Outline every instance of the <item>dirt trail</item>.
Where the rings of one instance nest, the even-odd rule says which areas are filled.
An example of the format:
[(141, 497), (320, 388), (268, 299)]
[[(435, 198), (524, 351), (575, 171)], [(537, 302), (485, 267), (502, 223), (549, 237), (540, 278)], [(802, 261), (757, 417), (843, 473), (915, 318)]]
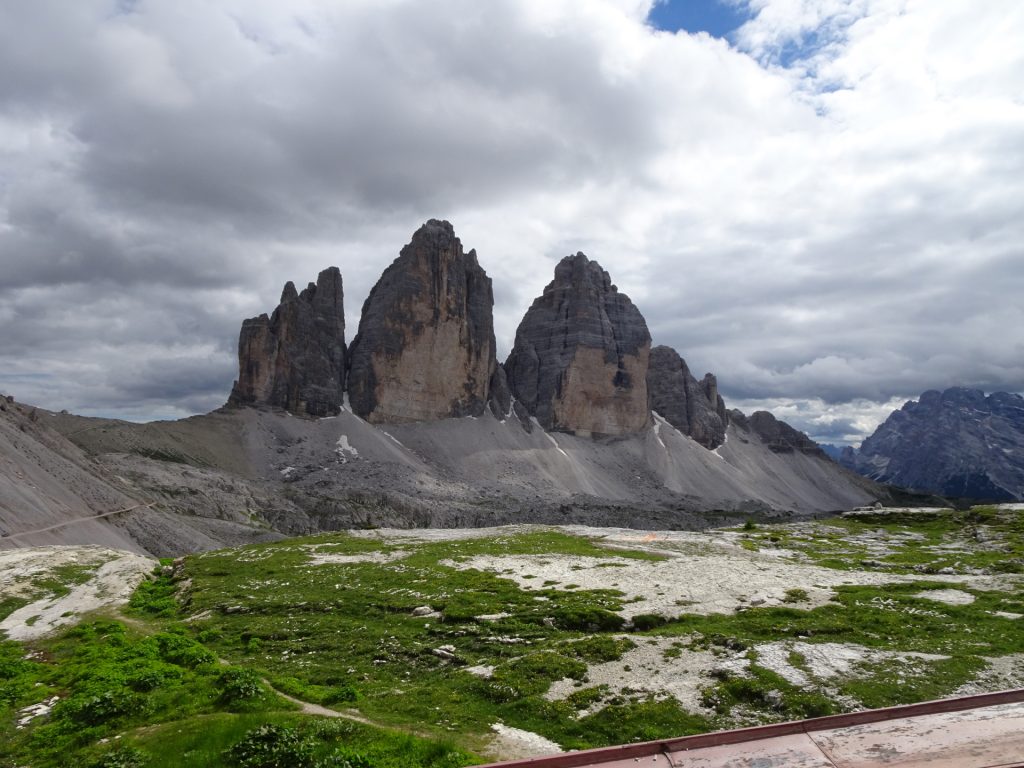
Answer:
[(4, 541), (11, 541), (22, 537), (46, 532), (92, 520), (101, 519), (115, 515), (130, 512), (142, 508), (150, 508), (154, 506), (155, 502), (143, 504), (138, 504), (128, 507), (73, 519), (37, 529), (26, 531), (22, 531), (12, 534), (3, 534), (0, 538)]
[(289, 695), (276, 688), (266, 679), (262, 678), (263, 683), (278, 696), (299, 706), (303, 714), (345, 719), (386, 730), (387, 726), (377, 723), (353, 710), (338, 711), (310, 702), (305, 701)]

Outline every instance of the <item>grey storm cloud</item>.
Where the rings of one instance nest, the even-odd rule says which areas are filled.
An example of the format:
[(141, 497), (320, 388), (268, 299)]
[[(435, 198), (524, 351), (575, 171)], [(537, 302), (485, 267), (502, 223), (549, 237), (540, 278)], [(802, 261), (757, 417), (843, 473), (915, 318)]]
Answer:
[(954, 384), (997, 390), (1024, 391), (1024, 193), (1023, 10), (1017, 0), (996, 0), (965, 10), (963, 3), (743, 0), (752, 17), (729, 42), (704, 35), (668, 34), (645, 24), (651, 0), (352, 1), (182, 0), (176, 3), (37, 0), (0, 9), (0, 388), (47, 407), (143, 419), (200, 413), (224, 402), (233, 378), (240, 320), (273, 308), (287, 279), (301, 286), (330, 264), (343, 270), (350, 340), (369, 289), (419, 224), (431, 217), (448, 218), (494, 280), (499, 353), (508, 352), (519, 320), (562, 256), (582, 250), (598, 260), (644, 313), (656, 342), (675, 346), (696, 371), (715, 371), (729, 404), (766, 408), (819, 438), (850, 442), (871, 429), (898, 400)]

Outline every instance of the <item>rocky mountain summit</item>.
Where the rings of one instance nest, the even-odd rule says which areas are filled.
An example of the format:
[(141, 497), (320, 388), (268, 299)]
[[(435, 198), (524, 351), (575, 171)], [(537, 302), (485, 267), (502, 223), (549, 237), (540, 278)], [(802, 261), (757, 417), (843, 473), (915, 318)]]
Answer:
[(239, 338), (239, 374), (225, 409), (179, 421), (138, 424), (52, 413), (0, 399), (0, 547), (59, 543), (119, 545), (162, 556), (318, 531), (370, 527), (469, 527), (516, 523), (570, 523), (668, 530), (843, 510), (885, 498), (888, 491), (825, 458), (810, 439), (766, 413), (727, 411), (713, 374), (697, 380), (676, 350), (652, 346), (644, 316), (598, 264), (581, 253), (562, 259), (551, 282), (525, 315), (506, 365), (496, 363), (492, 287), (473, 250), (465, 252), (450, 223), (433, 219), (422, 226), (383, 274), (364, 304), (357, 336), (346, 346), (341, 273), (332, 266), (301, 292), (288, 282), (274, 312), (244, 321)]
[(647, 379), (651, 409), (681, 432), (691, 437), (706, 448), (715, 449), (724, 442), (729, 419), (724, 401), (718, 393), (716, 377), (708, 372), (700, 382), (692, 375), (686, 363), (672, 347), (658, 345), (651, 350)]
[(383, 274), (364, 304), (358, 333), (351, 346), (348, 390), (353, 412), (373, 423), (403, 423), (482, 414), (489, 398), (489, 385), (496, 368), (492, 286), (473, 249), (466, 254), (449, 221), (430, 220), (421, 227)]
[(941, 392), (932, 390), (922, 394), (918, 401), (910, 401), (891, 414), (857, 450), (846, 448), (840, 458), (842, 464), (872, 479), (915, 490), (951, 496), (1003, 501), (1024, 499), (1024, 398), (1017, 394), (998, 392), (987, 396), (980, 390), (956, 387)]
[(651, 425), (646, 381), (651, 339), (645, 320), (633, 303), (612, 284), (609, 274), (582, 253), (564, 258), (556, 267), (554, 277), (527, 312), (517, 330), (515, 344), (504, 366), (512, 394), (531, 416), (535, 417), (544, 429), (568, 432), (580, 435), (622, 435), (638, 433)]
[(337, 267), (330, 267), (319, 274), (317, 281), (299, 293), (291, 281), (285, 285), (279, 305), (270, 316), (264, 314), (244, 321), (239, 338), (239, 375), (228, 401), (236, 405), (272, 405), (294, 412), (318, 416), (336, 414), (341, 406), (346, 363), (345, 329), (342, 277)]

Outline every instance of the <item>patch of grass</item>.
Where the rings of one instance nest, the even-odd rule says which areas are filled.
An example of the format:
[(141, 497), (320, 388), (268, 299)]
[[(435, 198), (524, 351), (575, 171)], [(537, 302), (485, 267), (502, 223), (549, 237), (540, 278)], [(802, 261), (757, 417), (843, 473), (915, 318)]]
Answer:
[(734, 707), (741, 705), (769, 715), (767, 719), (792, 720), (824, 716), (836, 712), (836, 707), (831, 698), (816, 691), (807, 691), (794, 686), (777, 674), (751, 663), (748, 675), (742, 676), (719, 670), (717, 684), (705, 689), (702, 695), (704, 704), (721, 715), (729, 715)]
[(8, 616), (31, 602), (28, 598), (9, 596), (4, 596), (0, 598), (0, 621), (8, 617)]
[[(879, 649), (945, 654), (951, 659), (865, 665), (830, 686), (871, 706), (945, 695), (978, 672), (983, 657), (1024, 652), (1024, 640), (1014, 621), (992, 615), (994, 611), (1024, 612), (1024, 601), (1016, 593), (975, 591), (972, 605), (950, 606), (914, 596), (923, 589), (950, 587), (921, 575), (914, 583), (837, 589), (835, 601), (810, 611), (793, 607), (809, 598), (801, 587), (788, 590), (783, 607), (754, 607), (732, 615), (635, 616), (630, 637), (622, 637), (624, 594), (614, 589), (560, 589), (551, 582), (527, 590), (505, 575), (451, 566), (479, 555), (568, 555), (593, 559), (590, 567), (628, 567), (631, 559), (652, 560), (661, 556), (607, 549), (592, 541), (552, 530), (459, 541), (394, 544), (342, 534), (316, 536), (188, 557), (179, 577), (192, 580), (188, 593), (176, 594), (181, 582), (161, 575), (141, 585), (128, 610), (140, 632), (115, 622), (93, 622), (40, 645), (41, 660), (27, 660), (0, 644), (0, 703), (7, 711), (60, 695), (50, 720), (42, 718), (23, 732), (0, 728), (0, 764), (58, 765), (58, 758), (128, 760), (143, 752), (150, 765), (225, 765), (225, 753), (262, 726), (273, 726), (310, 761), (368, 760), (372, 764), (453, 767), (475, 759), (451, 746), (473, 747), (496, 721), (538, 733), (571, 749), (727, 728), (739, 717), (778, 720), (827, 712), (832, 698), (818, 690), (800, 691), (757, 663), (749, 648), (782, 640), (853, 643)], [(785, 547), (820, 565), (856, 569), (868, 556), (882, 564), (871, 568), (913, 574), (953, 559), (951, 569), (995, 570), (998, 552), (1013, 562), (1024, 530), (1023, 517), (998, 510), (967, 513), (957, 526), (942, 518), (911, 523), (846, 520), (759, 527), (745, 533), (751, 549)], [(588, 684), (586, 665), (618, 660), (645, 635), (677, 636), (664, 655), (668, 662), (687, 646), (727, 657), (751, 652), (750, 675), (722, 673), (705, 693), (707, 712), (687, 713), (675, 701)], [(407, 741), (386, 731), (300, 715), (263, 684), (264, 677), (285, 694), (327, 706), (353, 707), (377, 722), (410, 728), (437, 738)], [(312, 551), (341, 554), (398, 553), (388, 562), (310, 563)], [(543, 694), (554, 680), (572, 679), (579, 688), (563, 701), (545, 701)], [(490, 680), (467, 673), (469, 664), (495, 667)], [(121, 733), (124, 755), (98, 742)], [(962, 553), (950, 547), (967, 536), (979, 546)], [(441, 617), (412, 617), (413, 610), (427, 604)], [(807, 672), (806, 660), (792, 652), (788, 662)], [(197, 619), (186, 625), (175, 620), (186, 611)]]
[(687, 712), (673, 699), (656, 700), (649, 697), (637, 700), (614, 702), (594, 713), (578, 719), (564, 717), (563, 711), (571, 710), (573, 705), (568, 702), (552, 702), (524, 700), (517, 703), (516, 707), (522, 715), (517, 719), (530, 730), (544, 733), (567, 749), (582, 749), (595, 744), (608, 745), (622, 743), (648, 741), (673, 735), (682, 736), (714, 730), (714, 723), (706, 717)]
[(569, 655), (575, 656), (588, 663), (594, 664), (615, 661), (621, 658), (624, 653), (636, 647), (636, 643), (628, 638), (605, 635), (595, 635), (584, 639), (567, 642), (558, 646), (558, 650)]
[(175, 599), (176, 584), (172, 576), (162, 574), (162, 566), (158, 566), (151, 579), (142, 581), (133, 594), (127, 608), (127, 612), (131, 614), (154, 617), (170, 618), (178, 614), (178, 605)]
[[(612, 635), (623, 628), (623, 594), (617, 590), (559, 589), (552, 585), (526, 590), (504, 575), (442, 565), (482, 555), (568, 555), (593, 558), (597, 564), (664, 559), (658, 555), (606, 549), (582, 537), (545, 531), (460, 541), (400, 545), (404, 556), (385, 564), (358, 562), (310, 566), (310, 548), (344, 554), (396, 551), (382, 542), (339, 533), (191, 557), (186, 561), (184, 577), (191, 579), (189, 613), (210, 615), (194, 625), (220, 657), (263, 672), (279, 689), (306, 701), (353, 704), (376, 721), (408, 726), (439, 735), (463, 735), (470, 743), (497, 721), (530, 730), (521, 701), (537, 702), (552, 681), (566, 677), (583, 681), (587, 664), (619, 658), (633, 643)], [(557, 721), (544, 721), (539, 732), (547, 736), (575, 721), (575, 709), (559, 702)], [(466, 664), (495, 666), (494, 677), (485, 681), (461, 670)], [(441, 613), (441, 620), (414, 618), (411, 611), (426, 604)], [(454, 648), (454, 652), (435, 653), (441, 646)], [(479, 620), (483, 616), (504, 615), (496, 620)]]
[(853, 678), (843, 681), (839, 686), (840, 692), (853, 697), (869, 708), (887, 707), (941, 698), (970, 680), (987, 665), (983, 660), (974, 656), (954, 656), (948, 659), (928, 660), (910, 658), (862, 664)]
[(810, 611), (784, 607), (757, 608), (730, 615), (685, 615), (658, 630), (662, 634), (701, 634), (707, 637), (732, 636), (749, 645), (783, 639), (800, 639), (810, 642), (846, 642), (877, 648), (897, 648), (901, 650), (952, 655), (999, 655), (1024, 652), (1024, 636), (1013, 622), (993, 615), (1006, 596), (997, 592), (975, 592), (975, 601), (969, 605), (954, 606), (916, 597), (916, 593), (929, 589), (949, 588), (947, 583), (921, 581), (880, 586), (843, 586), (836, 588), (836, 598), (829, 604)]
[[(210, 652), (181, 632), (162, 632), (140, 636), (118, 621), (100, 620), (75, 627), (58, 638), (41, 642), (43, 662), (14, 659), (13, 645), (4, 645), (3, 680), (4, 701), (13, 710), (55, 695), (59, 697), (48, 718), (41, 718), (28, 729), (11, 733), (0, 748), (0, 758), (40, 766), (69, 765), (69, 756), (91, 754), (100, 740), (136, 726), (180, 719), (235, 706), (235, 702), (223, 702), (220, 675), (222, 670)], [(292, 705), (269, 694), (260, 702), (263, 709), (289, 709)]]
[(56, 597), (62, 597), (70, 594), (72, 586), (83, 584), (90, 580), (102, 563), (96, 562), (86, 564), (70, 563), (52, 567), (45, 573), (34, 578), (31, 583), (33, 588), (38, 594)]

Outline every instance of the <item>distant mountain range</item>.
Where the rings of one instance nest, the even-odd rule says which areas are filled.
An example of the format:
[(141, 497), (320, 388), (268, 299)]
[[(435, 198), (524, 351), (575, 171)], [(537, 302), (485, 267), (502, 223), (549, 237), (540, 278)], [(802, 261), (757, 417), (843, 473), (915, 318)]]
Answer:
[(1024, 501), (1024, 398), (1017, 394), (998, 392), (986, 396), (981, 390), (955, 387), (942, 392), (931, 390), (893, 412), (857, 450), (846, 448), (838, 452), (834, 446), (822, 447), (843, 465), (871, 479), (917, 491), (949, 496), (996, 501)]

